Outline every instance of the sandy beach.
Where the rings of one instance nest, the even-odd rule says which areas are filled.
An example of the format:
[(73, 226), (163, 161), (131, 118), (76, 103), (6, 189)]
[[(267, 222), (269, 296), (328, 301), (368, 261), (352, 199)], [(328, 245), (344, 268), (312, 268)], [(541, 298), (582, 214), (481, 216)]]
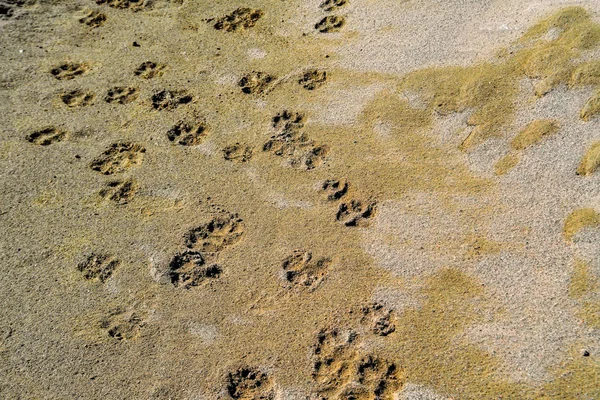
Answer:
[(0, 399), (379, 400), (534, 399), (599, 399), (600, 391), (600, 2), (589, 0), (0, 0)]

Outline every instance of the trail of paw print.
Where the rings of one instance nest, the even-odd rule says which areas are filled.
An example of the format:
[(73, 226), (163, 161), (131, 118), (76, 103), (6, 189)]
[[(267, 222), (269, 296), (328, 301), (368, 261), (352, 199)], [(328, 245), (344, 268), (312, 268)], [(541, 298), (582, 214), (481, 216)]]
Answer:
[(232, 161), (240, 163), (248, 162), (252, 158), (254, 149), (250, 146), (245, 145), (238, 143), (234, 143), (236, 144), (229, 145), (222, 149), (224, 159), (228, 161)]
[(202, 143), (208, 135), (209, 131), (207, 124), (203, 121), (188, 121), (180, 120), (167, 132), (168, 139), (172, 142), (184, 146), (195, 146)]
[(291, 255), (285, 258), (281, 265), (283, 271), (287, 288), (296, 288), (302, 290), (306, 290), (310, 292), (316, 290), (328, 274), (332, 262), (330, 258), (325, 257), (314, 259), (312, 253), (304, 250), (295, 250)]
[(104, 330), (109, 337), (116, 341), (123, 342), (133, 340), (140, 336), (141, 331), (145, 324), (145, 319), (142, 313), (140, 313), (132, 309), (117, 308), (110, 311), (105, 317), (100, 320), (100, 328)]
[(343, 179), (331, 179), (327, 180), (321, 184), (321, 191), (326, 194), (328, 201), (335, 202), (340, 201), (336, 215), (336, 220), (348, 227), (365, 227), (369, 225), (371, 219), (376, 215), (377, 209), (377, 201), (372, 199), (363, 200), (357, 199), (346, 199), (350, 188), (350, 184), (347, 180)]
[(67, 138), (67, 133), (63, 130), (59, 128), (53, 126), (49, 126), (35, 131), (26, 136), (26, 140), (31, 143), (42, 146), (48, 146), (52, 144), (60, 142)]
[(127, 142), (118, 142), (112, 144), (101, 154), (90, 163), (90, 168), (105, 175), (110, 175), (127, 171), (132, 168), (141, 164), (143, 160), (146, 149), (138, 144)]
[(114, 87), (108, 90), (107, 94), (104, 99), (108, 103), (127, 104), (132, 102), (137, 99), (138, 95), (137, 89), (133, 87), (120, 87)]
[(263, 151), (272, 153), (277, 156), (286, 158), (290, 166), (301, 169), (311, 170), (323, 164), (330, 148), (326, 145), (320, 145), (309, 139), (302, 129), (304, 125), (305, 117), (303, 113), (295, 112), (285, 110), (272, 118), (272, 127), (278, 132), (268, 140), (263, 146)]
[(96, 4), (100, 5), (105, 4), (112, 8), (123, 9), (129, 9), (133, 11), (138, 11), (151, 6), (151, 3), (146, 0), (95, 0)]
[(152, 107), (156, 110), (172, 110), (178, 107), (178, 106), (191, 103), (194, 98), (184, 90), (161, 90), (153, 94), (151, 98)]
[(298, 85), (299, 84), (305, 89), (311, 91), (316, 89), (324, 85), (327, 79), (327, 72), (323, 70), (317, 69), (311, 69), (303, 73), (298, 81)]
[(252, 71), (242, 77), (238, 83), (238, 85), (243, 93), (248, 94), (258, 94), (260, 95), (268, 93), (273, 88), (277, 78), (273, 75), (264, 72), (258, 71)]
[(243, 220), (234, 214), (223, 214), (215, 217), (207, 223), (191, 229), (183, 236), (187, 249), (175, 255), (169, 264), (167, 274), (170, 282), (173, 286), (186, 289), (202, 285), (218, 278), (222, 275), (223, 271), (217, 260), (220, 252), (242, 240), (245, 230)]
[(150, 61), (146, 61), (141, 64), (134, 72), (135, 75), (140, 77), (144, 79), (150, 79), (162, 76), (166, 68), (166, 65), (157, 63)]
[(102, 199), (110, 201), (120, 205), (126, 204), (132, 200), (139, 188), (139, 187), (136, 181), (130, 178), (131, 179), (118, 180), (114, 180), (107, 182), (104, 188), (100, 190), (99, 195)]
[(88, 65), (84, 63), (69, 62), (60, 65), (52, 69), (50, 72), (57, 80), (70, 80), (82, 75), (86, 74), (90, 69)]
[(95, 10), (91, 10), (93, 11), (88, 12), (85, 16), (79, 19), (79, 22), (88, 26), (92, 28), (96, 28), (102, 26), (106, 22), (107, 18), (105, 14)]
[[(341, 30), (346, 23), (345, 17), (338, 15), (329, 15), (324, 17), (318, 22), (313, 26), (317, 31), (321, 33), (326, 33), (337, 32)], [(347, 0), (325, 0), (319, 7), (326, 12), (331, 12), (336, 11), (347, 4)]]
[(76, 89), (71, 91), (60, 94), (60, 98), (62, 102), (70, 108), (83, 107), (91, 105), (95, 96), (93, 92), (80, 89)]
[(312, 377), (315, 383), (314, 393), (320, 400), (349, 399), (391, 400), (396, 392), (400, 390), (404, 383), (401, 370), (392, 362), (377, 357), (372, 354), (361, 354), (359, 343), (359, 337), (353, 330), (345, 330), (335, 327), (320, 330), (317, 336), (317, 340), (313, 352), (313, 370)]
[(122, 263), (119, 260), (108, 254), (102, 253), (92, 253), (87, 256), (85, 260), (78, 264), (77, 268), (79, 272), (81, 272), (83, 276), (86, 280), (96, 280), (104, 283)]
[(226, 388), (228, 394), (232, 399), (249, 400), (275, 400), (274, 383), (268, 373), (256, 367), (250, 366), (243, 366), (228, 374)]
[(379, 336), (387, 336), (394, 332), (396, 328), (395, 324), (396, 322), (396, 316), (394, 311), (390, 308), (379, 302), (372, 302), (361, 307), (360, 314), (361, 312), (361, 323), (365, 325), (371, 332)]
[[(257, 21), (264, 15), (263, 11), (258, 9), (242, 8), (238, 8), (231, 13), (220, 18), (218, 18), (213, 26), (217, 30), (223, 30), (227, 32), (234, 32), (238, 30), (248, 29), (255, 26)], [(216, 20), (213, 18), (207, 20), (207, 22), (212, 22)]]

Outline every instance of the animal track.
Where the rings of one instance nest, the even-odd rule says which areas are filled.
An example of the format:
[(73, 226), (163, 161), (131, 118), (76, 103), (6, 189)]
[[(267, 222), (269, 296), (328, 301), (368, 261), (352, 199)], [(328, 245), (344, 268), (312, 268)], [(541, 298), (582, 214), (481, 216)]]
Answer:
[(263, 146), (263, 151), (270, 152), (277, 156), (286, 157), (289, 163), (292, 167), (310, 170), (322, 164), (329, 151), (328, 146), (315, 144), (301, 129), (304, 125), (304, 116), (302, 113), (290, 112), (286, 110), (277, 115), (273, 119), (273, 127), (279, 132), (270, 138)]
[(208, 135), (208, 126), (203, 122), (192, 122), (180, 121), (167, 132), (167, 136), (170, 141), (186, 146), (193, 146), (201, 144)]
[(255, 26), (256, 22), (265, 14), (260, 10), (247, 8), (238, 8), (230, 14), (218, 19), (214, 25), (214, 28), (218, 30), (224, 30), (228, 32), (232, 32), (241, 29), (247, 29)]
[(372, 332), (380, 336), (386, 336), (395, 331), (395, 324), (392, 310), (377, 302), (374, 302), (362, 307), (361, 310), (362, 315), (361, 322), (367, 325)]
[(105, 14), (95, 10), (92, 10), (85, 16), (79, 19), (79, 22), (84, 24), (93, 28), (95, 28), (99, 27), (103, 25), (107, 19), (107, 17)]
[(100, 327), (106, 331), (109, 336), (119, 341), (125, 341), (134, 339), (138, 337), (142, 328), (145, 324), (143, 318), (137, 313), (133, 311), (129, 311), (119, 308), (114, 310), (113, 310), (104, 318), (100, 321)]
[(272, 380), (267, 373), (262, 371), (258, 368), (245, 366), (240, 368), (234, 372), (228, 373), (227, 386), (228, 393), (233, 399), (248, 400), (273, 400), (275, 397)]
[(101, 174), (109, 175), (126, 171), (133, 167), (142, 163), (145, 151), (147, 151), (141, 145), (128, 142), (118, 142), (112, 144), (99, 156), (92, 161), (90, 165), (91, 169), (103, 173)]
[(275, 76), (263, 72), (253, 71), (252, 72), (242, 77), (238, 83), (238, 86), (240, 86), (243, 93), (250, 94), (262, 94), (267, 92), (271, 87), (276, 78)]
[[(395, 364), (386, 360), (381, 360), (371, 355), (366, 355), (358, 363), (355, 377), (355, 381), (344, 389), (342, 398), (393, 400), (393, 394), (402, 387), (403, 383), (401, 372)], [(350, 393), (355, 397), (349, 397)]]
[(335, 180), (327, 180), (322, 184), (322, 189), (327, 195), (327, 199), (331, 201), (335, 201), (339, 200), (347, 194), (349, 186), (349, 183), (344, 179)]
[(126, 204), (133, 199), (138, 189), (137, 183), (132, 179), (127, 179), (123, 180), (116, 180), (108, 182), (104, 188), (100, 190), (99, 195), (103, 198), (114, 202), (118, 204)]
[(132, 102), (137, 99), (138, 95), (137, 89), (132, 87), (115, 87), (110, 89), (104, 99), (106, 102), (111, 103), (126, 104)]
[(55, 78), (59, 80), (69, 80), (73, 79), (78, 76), (85, 74), (89, 69), (89, 68), (86, 64), (69, 62), (61, 65), (54, 68), (50, 71)]
[(11, 7), (7, 4), (0, 3), (0, 20), (13, 18), (15, 15), (13, 8)]
[(159, 64), (150, 61), (146, 61), (139, 66), (134, 72), (135, 75), (145, 79), (149, 79), (162, 76), (166, 67), (164, 64)]
[(298, 82), (301, 86), (308, 90), (313, 90), (321, 86), (325, 83), (327, 78), (327, 74), (325, 70), (311, 69), (313, 70), (306, 71), (301, 77)]
[(166, 90), (162, 90), (152, 95), (152, 105), (154, 109), (159, 110), (171, 110), (183, 104), (188, 104), (193, 100), (192, 96), (187, 94), (185, 91), (181, 90), (177, 91)]
[(185, 241), (188, 248), (195, 249), (201, 252), (218, 252), (240, 241), (244, 235), (245, 228), (242, 220), (234, 213), (229, 215), (221, 215), (214, 218), (208, 223), (190, 230), (185, 236)]
[(253, 148), (249, 146), (245, 146), (238, 143), (234, 143), (236, 144), (226, 146), (223, 150), (225, 160), (239, 162), (248, 162), (252, 158), (253, 154)]
[(207, 256), (195, 251), (186, 251), (175, 256), (170, 263), (169, 268), (169, 278), (174, 286), (186, 289), (197, 286), (210, 279), (214, 279), (218, 278), (222, 272), (221, 268), (216, 264), (209, 264), (206, 258)]
[(78, 265), (78, 270), (83, 273), (84, 278), (88, 280), (98, 280), (103, 283), (110, 277), (115, 269), (119, 267), (120, 261), (106, 254), (91, 253), (86, 259)]
[(325, 17), (317, 23), (315, 25), (315, 29), (322, 33), (327, 33), (336, 32), (340, 31), (343, 26), (344, 26), (346, 21), (344, 17), (340, 16), (331, 15)]
[(317, 336), (317, 342), (313, 352), (314, 359), (312, 375), (313, 380), (317, 383), (317, 392), (321, 395), (334, 395), (336, 391), (351, 379), (353, 363), (356, 356), (354, 347), (358, 336), (352, 331), (342, 331), (338, 328), (322, 329)]
[(370, 200), (366, 202), (352, 199), (351, 201), (340, 204), (335, 218), (346, 226), (368, 226), (369, 220), (375, 216), (377, 208), (377, 202)]
[(94, 98), (94, 94), (92, 92), (86, 91), (79, 89), (75, 90), (61, 94), (60, 97), (63, 103), (72, 108), (78, 107), (82, 107), (86, 106), (91, 105)]
[(312, 253), (300, 250), (295, 250), (292, 255), (288, 256), (282, 263), (282, 267), (285, 273), (285, 278), (290, 285), (297, 287), (305, 288), (311, 291), (315, 290), (326, 276), (331, 264), (330, 258), (321, 258), (313, 261)]
[(329, 12), (334, 11), (346, 5), (348, 1), (346, 0), (325, 0), (320, 6), (324, 11)]
[(97, 4), (105, 4), (112, 8), (125, 9), (129, 9), (134, 11), (138, 11), (145, 8), (149, 7), (151, 3), (150, 3), (145, 0), (95, 0)]
[(35, 131), (27, 136), (28, 141), (34, 144), (45, 146), (64, 140), (66, 137), (66, 132), (63, 131), (55, 127), (47, 127), (40, 130)]
[(386, 360), (382, 360), (372, 355), (360, 356), (357, 346), (357, 335), (352, 331), (342, 331), (337, 328), (320, 330), (313, 355), (314, 360), (312, 376), (316, 384), (316, 391), (318, 400), (339, 399), (384, 400), (392, 400), (395, 392), (399, 390), (403, 384), (401, 371), (395, 364)]

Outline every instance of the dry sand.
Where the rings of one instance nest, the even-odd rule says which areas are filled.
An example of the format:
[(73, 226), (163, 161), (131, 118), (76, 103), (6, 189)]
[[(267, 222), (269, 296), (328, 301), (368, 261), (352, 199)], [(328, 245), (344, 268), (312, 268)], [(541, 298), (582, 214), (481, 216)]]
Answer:
[(98, 0), (0, 0), (0, 112), (3, 118), (0, 145), (0, 397), (8, 399), (501, 399), (600, 399), (600, 161), (600, 52), (600, 3), (592, 0), (308, 0), (304, 1)]

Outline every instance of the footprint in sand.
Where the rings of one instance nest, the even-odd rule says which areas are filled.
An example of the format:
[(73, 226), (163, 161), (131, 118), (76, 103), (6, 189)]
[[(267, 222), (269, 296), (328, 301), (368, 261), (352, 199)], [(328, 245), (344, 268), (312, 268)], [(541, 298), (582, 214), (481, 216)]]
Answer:
[(232, 372), (228, 373), (226, 389), (230, 397), (234, 399), (247, 400), (275, 400), (274, 386), (273, 382), (267, 373), (256, 367), (244, 366)]
[(172, 284), (177, 287), (188, 289), (192, 287), (198, 286), (211, 280), (219, 278), (222, 272), (221, 268), (217, 264), (210, 261), (212, 256), (195, 251), (186, 251), (176, 255), (169, 264), (169, 270), (168, 275)]
[(50, 72), (56, 79), (61, 80), (70, 80), (82, 75), (88, 72), (89, 68), (86, 64), (82, 63), (68, 62), (69, 63), (62, 64), (52, 69)]
[(258, 71), (252, 71), (244, 76), (239, 80), (238, 85), (243, 93), (250, 94), (263, 94), (271, 89), (276, 79), (276, 77), (267, 73)]
[(107, 182), (104, 188), (100, 190), (99, 194), (101, 198), (114, 202), (120, 205), (126, 204), (132, 200), (138, 190), (138, 185), (136, 181), (132, 179), (124, 179), (122, 180), (115, 180)]
[(132, 102), (137, 99), (138, 95), (137, 89), (133, 87), (114, 87), (109, 89), (106, 96), (105, 95), (104, 100), (108, 103), (127, 104)]
[(311, 252), (300, 250), (296, 250), (283, 261), (281, 266), (284, 272), (286, 281), (290, 288), (293, 287), (310, 291), (316, 290), (326, 276), (331, 265), (331, 259), (325, 257), (323, 258), (314, 259)]
[(317, 23), (314, 26), (316, 30), (322, 33), (329, 33), (336, 32), (340, 31), (343, 26), (344, 26), (346, 22), (345, 17), (341, 16), (330, 15), (325, 17)]
[(66, 105), (71, 108), (83, 107), (91, 105), (95, 96), (93, 92), (80, 89), (76, 89), (62, 94), (60, 96), (61, 101)]
[(87, 14), (83, 17), (79, 19), (79, 22), (88, 26), (92, 28), (96, 28), (102, 26), (106, 22), (107, 18), (105, 14), (95, 10), (92, 10)]
[(257, 21), (265, 14), (261, 10), (248, 8), (238, 8), (231, 13), (216, 20), (214, 27), (217, 30), (223, 30), (228, 32), (232, 32), (243, 29), (247, 29), (255, 26)]
[(129, 142), (118, 142), (112, 144), (100, 155), (93, 160), (90, 164), (90, 168), (103, 174), (108, 175), (124, 172), (132, 168), (141, 164), (146, 150), (141, 145)]
[(166, 65), (153, 62), (147, 61), (141, 64), (134, 72), (135, 75), (145, 79), (150, 79), (162, 76), (166, 68)]
[(103, 283), (111, 276), (116, 269), (120, 266), (121, 262), (117, 259), (107, 254), (101, 253), (92, 253), (83, 261), (77, 265), (78, 271), (82, 273), (83, 277), (87, 280), (97, 280)]
[(242, 163), (248, 162), (252, 158), (253, 154), (253, 147), (245, 145), (238, 143), (234, 143), (236, 144), (229, 145), (222, 149), (223, 155), (225, 160), (237, 162)]
[(208, 127), (204, 121), (179, 121), (167, 132), (167, 136), (170, 141), (183, 146), (195, 146), (202, 143), (208, 135), (209, 132)]
[(65, 139), (67, 136), (66, 132), (58, 128), (50, 126), (33, 132), (29, 134), (26, 138), (29, 142), (37, 145), (46, 146), (59, 142)]

